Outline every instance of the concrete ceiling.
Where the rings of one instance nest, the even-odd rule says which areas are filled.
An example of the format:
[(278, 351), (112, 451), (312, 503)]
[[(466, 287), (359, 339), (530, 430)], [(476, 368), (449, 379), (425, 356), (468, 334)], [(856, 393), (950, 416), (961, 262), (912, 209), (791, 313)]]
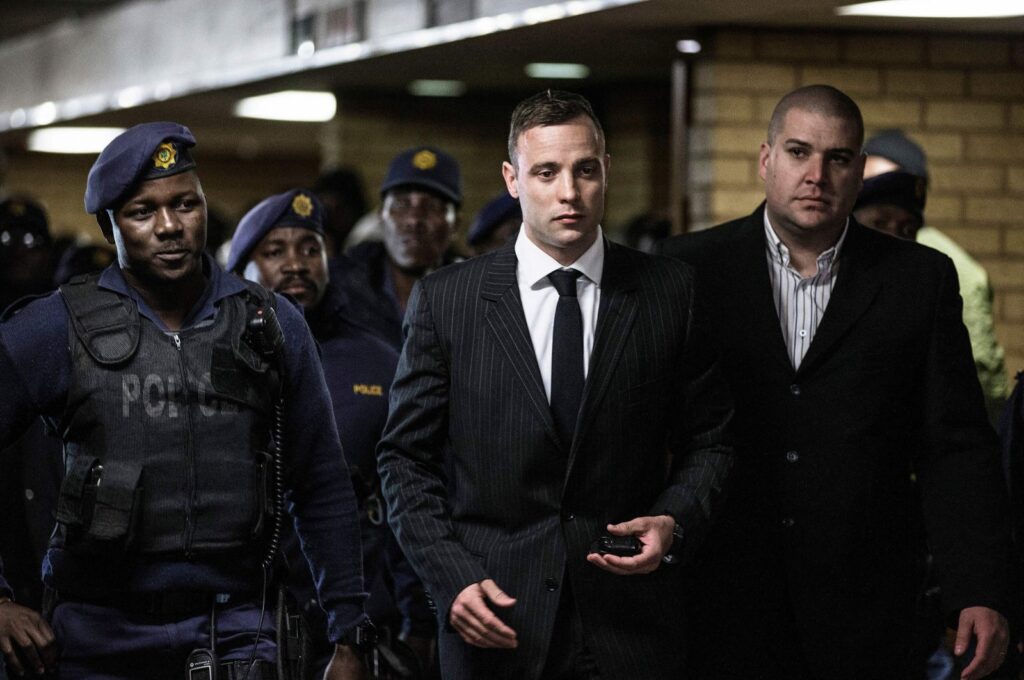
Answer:
[[(671, 62), (678, 57), (674, 44), (681, 38), (698, 37), (705, 28), (727, 26), (810, 29), (970, 33), (1024, 35), (1024, 17), (983, 20), (937, 20), (837, 17), (833, 8), (846, 3), (833, 0), (652, 0), (634, 5), (482, 36), (477, 38), (327, 67), (220, 91), (197, 94), (160, 103), (159, 108), (109, 112), (80, 121), (89, 124), (128, 124), (156, 114), (169, 119), (186, 112), (191, 120), (228, 121), (230, 125), (242, 125), (248, 134), (261, 135), (260, 122), (230, 123), (231, 106), (238, 97), (275, 91), (284, 87), (332, 90), (343, 95), (347, 92), (384, 92), (400, 95), (411, 80), (425, 78), (456, 79), (466, 82), (470, 93), (529, 91), (539, 83), (526, 77), (522, 66), (531, 61), (570, 61), (586, 63), (592, 70), (585, 87), (618, 82), (668, 80)], [(0, 40), (53, 22), (82, 16), (115, 5), (117, 0), (0, 0)], [(0, 135), (0, 145), (19, 147), (25, 131), (13, 131)], [(295, 135), (315, 144), (315, 133), (310, 126), (296, 125)]]

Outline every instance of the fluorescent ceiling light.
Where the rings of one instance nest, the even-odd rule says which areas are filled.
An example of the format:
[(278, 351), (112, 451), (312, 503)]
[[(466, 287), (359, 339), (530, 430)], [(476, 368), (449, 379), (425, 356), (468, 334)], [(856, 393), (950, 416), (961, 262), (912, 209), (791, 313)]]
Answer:
[(526, 65), (525, 72), (529, 77), (543, 79), (581, 79), (586, 78), (589, 74), (589, 69), (586, 65), (573, 63), (531, 63)]
[(838, 15), (858, 16), (912, 17), (925, 18), (992, 18), (1024, 16), (1024, 2), (1020, 0), (974, 0), (967, 2), (960, 0), (882, 0), (838, 7), (835, 11)]
[(239, 117), (298, 122), (323, 122), (331, 120), (335, 115), (337, 104), (334, 94), (327, 92), (301, 91), (292, 90), (279, 92), (272, 94), (245, 98), (237, 102), (234, 109), (234, 114)]
[(54, 122), (57, 118), (58, 111), (56, 103), (49, 101), (32, 108), (28, 113), (28, 118), (31, 125), (36, 126), (45, 126)]
[(417, 96), (438, 97), (457, 97), (463, 95), (468, 88), (464, 82), (456, 80), (442, 80), (422, 79), (410, 82), (408, 86), (408, 91), (412, 94)]
[(144, 87), (140, 86), (132, 86), (119, 91), (116, 96), (116, 106), (120, 108), (132, 108), (139, 105), (145, 101), (146, 97), (146, 91)]
[(48, 153), (73, 154), (92, 154), (99, 153), (118, 135), (125, 131), (125, 128), (103, 127), (50, 127), (35, 130), (30, 133), (27, 139), (27, 147), (29, 151)]
[(677, 51), (684, 54), (697, 54), (702, 50), (702, 46), (699, 41), (691, 39), (678, 40), (676, 44)]

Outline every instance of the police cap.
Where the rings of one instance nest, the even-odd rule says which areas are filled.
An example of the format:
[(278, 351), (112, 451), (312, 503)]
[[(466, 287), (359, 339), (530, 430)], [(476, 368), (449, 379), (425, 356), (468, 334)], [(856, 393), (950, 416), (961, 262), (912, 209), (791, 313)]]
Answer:
[(21, 247), (32, 248), (50, 244), (51, 236), (49, 232), (47, 215), (41, 205), (27, 198), (13, 197), (0, 202), (0, 248), (4, 249)]
[(863, 207), (874, 205), (890, 205), (905, 209), (923, 223), (923, 211), (925, 206), (926, 190), (924, 178), (907, 172), (895, 171), (880, 174), (864, 180), (863, 186), (854, 207), (855, 211)]
[(462, 202), (462, 183), (459, 165), (451, 155), (434, 147), (425, 146), (408, 149), (395, 156), (390, 163), (380, 190), (382, 199), (389, 190), (401, 186), (420, 187), (439, 194), (459, 207)]
[(927, 182), (928, 178), (927, 161), (924, 150), (898, 129), (885, 130), (870, 138), (864, 145), (864, 152), (868, 155), (878, 156), (885, 158), (899, 166), (905, 172), (922, 178)]
[(152, 122), (137, 125), (125, 131), (109, 143), (101, 153), (89, 172), (85, 197), (85, 211), (90, 214), (98, 214), (102, 211), (113, 208), (141, 181), (171, 176), (193, 169), (196, 165), (188, 150), (197, 143), (187, 127), (171, 122)]
[(475, 245), (486, 239), (501, 225), (510, 219), (521, 218), (521, 208), (518, 200), (506, 192), (502, 193), (485, 204), (476, 216), (468, 231), (467, 242), (471, 245)]
[(311, 191), (304, 189), (294, 189), (264, 199), (243, 216), (232, 239), (227, 265), (229, 271), (242, 271), (247, 263), (251, 253), (268, 232), (277, 227), (295, 227), (309, 229), (323, 236), (323, 206)]

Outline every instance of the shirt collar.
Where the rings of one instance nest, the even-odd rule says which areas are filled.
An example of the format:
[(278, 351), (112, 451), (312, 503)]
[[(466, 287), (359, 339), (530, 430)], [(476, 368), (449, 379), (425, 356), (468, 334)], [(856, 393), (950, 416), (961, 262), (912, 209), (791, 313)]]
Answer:
[[(766, 245), (768, 253), (772, 260), (788, 268), (790, 264), (790, 253), (788, 248), (781, 240), (771, 225), (767, 210), (764, 210), (764, 226), (766, 237)], [(829, 271), (838, 258), (849, 228), (849, 217), (847, 217), (841, 235), (833, 246), (819, 254), (816, 260), (819, 273)]]
[[(210, 255), (205, 252), (201, 255), (203, 269), (208, 279), (206, 287), (195, 307), (187, 315), (184, 326), (189, 326), (197, 322), (213, 316), (215, 305), (224, 298), (236, 294), (245, 288), (244, 282), (236, 276), (226, 274)], [(101, 273), (98, 283), (99, 287), (130, 297), (139, 305), (140, 312), (152, 320), (159, 321), (155, 314), (152, 314), (141, 296), (127, 281), (117, 261), (116, 260)]]
[(605, 247), (602, 228), (598, 226), (597, 237), (592, 245), (573, 263), (566, 268), (542, 250), (527, 237), (525, 227), (521, 227), (515, 243), (515, 251), (518, 261), (517, 276), (531, 288), (536, 288), (550, 284), (547, 278), (548, 274), (559, 269), (572, 268), (578, 270), (588, 279), (600, 287), (603, 270)]

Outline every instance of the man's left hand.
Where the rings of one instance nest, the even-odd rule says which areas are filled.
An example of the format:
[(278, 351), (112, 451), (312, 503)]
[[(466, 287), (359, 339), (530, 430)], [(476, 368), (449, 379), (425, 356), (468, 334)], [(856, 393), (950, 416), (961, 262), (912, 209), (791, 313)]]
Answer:
[(362, 661), (351, 646), (335, 645), (335, 652), (324, 673), (324, 680), (366, 680), (369, 676)]
[(588, 561), (598, 567), (617, 575), (645, 574), (652, 572), (660, 566), (663, 557), (672, 545), (675, 520), (669, 515), (639, 517), (622, 523), (607, 526), (608, 533), (617, 536), (635, 535), (642, 544), (642, 552), (632, 557), (624, 557), (591, 553), (587, 557)]
[(973, 636), (976, 641), (974, 658), (961, 674), (961, 680), (978, 680), (996, 671), (1003, 663), (1006, 657), (1009, 636), (1007, 620), (998, 612), (987, 607), (977, 606), (963, 609), (960, 614), (954, 650), (955, 656), (961, 656), (966, 652)]

